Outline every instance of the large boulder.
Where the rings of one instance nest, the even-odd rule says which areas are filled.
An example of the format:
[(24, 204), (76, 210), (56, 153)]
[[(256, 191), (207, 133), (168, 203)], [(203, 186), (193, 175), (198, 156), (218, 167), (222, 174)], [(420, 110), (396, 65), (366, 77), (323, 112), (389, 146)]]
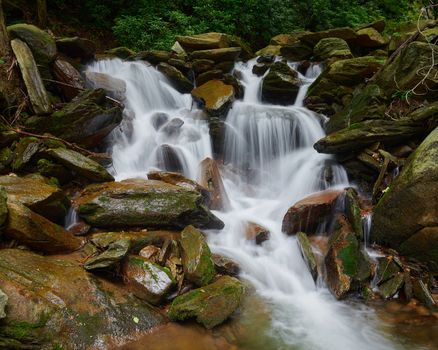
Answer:
[(122, 121), (122, 111), (121, 106), (116, 105), (112, 102), (107, 100), (103, 89), (87, 90), (81, 93), (70, 102), (64, 105), (63, 108), (46, 117), (33, 116), (25, 120), (25, 126), (31, 130), (41, 133), (48, 132), (65, 140), (91, 147), (99, 146), (102, 139), (110, 133)]
[(95, 54), (96, 49), (95, 45), (91, 40), (83, 38), (77, 37), (68, 37), (64, 38), (56, 39), (56, 46), (59, 51), (60, 52), (72, 58), (77, 58), (84, 62), (93, 59)]
[(5, 233), (8, 238), (13, 239), (20, 243), (28, 246), (38, 251), (46, 253), (56, 253), (73, 251), (79, 249), (82, 243), (81, 240), (71, 234), (62, 228), (43, 217), (35, 213), (20, 203), (8, 201), (8, 220), (5, 229)]
[(205, 238), (202, 232), (190, 225), (185, 228), (181, 233), (180, 243), (182, 256), (182, 262), (184, 270), (185, 278), (199, 286), (203, 286), (209, 283), (215, 275), (215, 269), (210, 250), (208, 246)]
[(5, 188), (9, 200), (20, 203), (29, 208), (36, 213), (46, 217), (51, 220), (56, 221), (62, 221), (67, 213), (69, 202), (67, 198), (61, 190), (54, 186), (47, 184), (44, 178), (40, 177), (32, 177), (0, 176), (0, 185)]
[(157, 65), (157, 70), (164, 74), (178, 91), (181, 93), (190, 93), (193, 88), (193, 83), (186, 77), (184, 75), (181, 71), (174, 67), (166, 63), (162, 62)]
[(98, 72), (86, 71), (85, 76), (87, 86), (92, 89), (104, 89), (108, 95), (117, 100), (121, 101), (125, 100), (126, 90), (126, 85), (125, 81), (111, 76), (107, 74)]
[(242, 50), (240, 47), (229, 47), (227, 48), (222, 48), (205, 50), (201, 50), (193, 51), (190, 55), (190, 59), (206, 59), (211, 60), (217, 63), (225, 61), (235, 61), (239, 56)]
[(224, 276), (219, 278), (216, 282), (198, 289), (193, 290), (185, 294), (178, 296), (172, 303), (168, 315), (173, 321), (181, 321), (192, 318), (196, 318), (196, 321), (200, 323), (207, 328), (212, 328), (224, 322), (239, 306), (245, 290), (244, 286), (240, 281), (233, 277), (228, 276)]
[[(296, 61), (300, 61), (307, 60), (311, 58), (313, 54), (313, 47), (305, 43), (299, 41), (294, 43), (282, 46), (272, 46), (274, 47), (278, 47), (280, 52), (274, 54), (280, 55), (289, 60)], [(262, 53), (270, 53), (267, 49)]]
[(79, 264), (69, 257), (56, 258), (46, 257), (28, 251), (16, 249), (2, 249), (0, 253), (0, 284), (4, 293), (8, 296), (7, 317), (2, 320), (2, 340), (7, 339), (17, 347), (5, 347), (11, 349), (52, 349), (56, 348), (71, 349), (107, 348), (121, 345), (136, 338), (139, 332), (145, 332), (156, 326), (165, 323), (165, 318), (146, 303), (140, 301), (123, 288), (108, 281), (97, 277), (85, 271)]
[(188, 36), (177, 36), (177, 40), (182, 47), (187, 51), (212, 49), (225, 48), (229, 47), (229, 43), (226, 34), (214, 32), (209, 33), (205, 33), (196, 35)]
[(19, 39), (15, 39), (11, 41), (11, 46), (19, 65), (23, 80), (25, 84), (32, 107), (35, 113), (42, 115), (51, 113), (51, 108), (48, 95), (35, 61), (32, 55), (32, 53), (27, 44)]
[(276, 62), (271, 66), (270, 70), (263, 80), (262, 85), (262, 100), (271, 103), (288, 105), (294, 103), (298, 93), (301, 83), (300, 79), (298, 77), (298, 73), (283, 62)]
[(376, 29), (372, 27), (367, 27), (369, 28), (365, 28), (361, 29), (356, 32), (357, 36), (356, 40), (355, 41), (356, 45), (357, 45), (368, 48), (374, 48), (381, 47), (387, 44), (388, 42), (383, 37)]
[(314, 53), (317, 58), (321, 60), (325, 60), (329, 58), (335, 57), (344, 58), (351, 58), (352, 54), (348, 45), (346, 41), (342, 39), (338, 38), (324, 38), (319, 41), (316, 45), (314, 49)]
[(226, 208), (230, 205), (229, 199), (225, 190), (225, 187), (222, 180), (217, 162), (210, 158), (206, 158), (200, 163), (199, 168), (199, 179), (200, 185), (208, 190), (210, 194), (208, 203), (210, 209), (215, 210), (222, 210)]
[(438, 226), (438, 199), (435, 194), (438, 189), (438, 173), (437, 169), (438, 159), (438, 128), (436, 128), (422, 143), (410, 157), (408, 162), (375, 207), (371, 231), (371, 240), (401, 250), (413, 258), (427, 262), (431, 268), (438, 271), (438, 242), (436, 233)]
[(56, 59), (52, 66), (52, 72), (56, 80), (60, 82), (57, 86), (62, 92), (65, 98), (69, 101), (75, 97), (85, 88), (85, 84), (83, 79), (81, 75), (73, 65), (71, 65), (68, 61), (60, 59)]
[(77, 201), (79, 216), (92, 226), (112, 228), (110, 227), (147, 227), (170, 228), (183, 228), (189, 224), (203, 228), (222, 228), (224, 224), (202, 205), (203, 198), (199, 192), (154, 180), (129, 179), (121, 182), (112, 182), (88, 186), (81, 194)]
[(308, 44), (313, 46), (317, 44), (321, 39), (328, 38), (339, 38), (344, 40), (348, 42), (356, 39), (357, 35), (355, 31), (348, 27), (339, 28), (331, 29), (324, 31), (313, 33), (308, 33), (304, 34), (300, 37), (300, 41)]
[(33, 25), (20, 23), (20, 24), (11, 25), (7, 29), (9, 34), (12, 39), (17, 38), (21, 40), (27, 44), (31, 50), (36, 61), (38, 65), (46, 66), (55, 59), (57, 51), (55, 40), (46, 32)]
[(234, 90), (233, 86), (226, 84), (219, 80), (211, 80), (206, 83), (192, 90), (191, 94), (194, 99), (199, 102), (210, 115), (217, 116), (225, 116), (231, 106), (231, 104), (234, 100)]

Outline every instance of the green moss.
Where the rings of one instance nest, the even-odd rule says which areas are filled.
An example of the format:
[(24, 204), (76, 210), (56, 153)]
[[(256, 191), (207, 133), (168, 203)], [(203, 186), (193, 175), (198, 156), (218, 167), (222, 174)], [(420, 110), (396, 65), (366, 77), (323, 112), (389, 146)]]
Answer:
[(349, 276), (353, 278), (356, 274), (358, 269), (358, 261), (359, 245), (356, 237), (352, 234), (348, 234), (346, 238), (345, 237), (346, 242), (346, 246), (338, 252), (338, 256), (342, 262), (343, 272)]
[(14, 322), (5, 326), (0, 330), (0, 334), (4, 334), (8, 337), (15, 339), (19, 341), (25, 340), (30, 338), (34, 338), (36, 336), (35, 331), (44, 327), (47, 323), (50, 318), (50, 314), (43, 314), (40, 319), (37, 323), (32, 323), (24, 321), (18, 322)]

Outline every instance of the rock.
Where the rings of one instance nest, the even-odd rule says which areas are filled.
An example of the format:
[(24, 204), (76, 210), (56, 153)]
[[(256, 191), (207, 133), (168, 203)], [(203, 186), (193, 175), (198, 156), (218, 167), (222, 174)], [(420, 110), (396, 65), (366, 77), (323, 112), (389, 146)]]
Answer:
[(162, 129), (161, 131), (170, 136), (177, 134), (178, 134), (181, 128), (184, 124), (184, 122), (182, 119), (178, 118), (174, 118), (168, 122)]
[(313, 33), (306, 33), (301, 36), (300, 39), (301, 42), (306, 43), (313, 46), (317, 44), (321, 39), (328, 38), (339, 38), (344, 40), (348, 42), (357, 38), (356, 32), (352, 29), (347, 27), (342, 27), (344, 28), (339, 28), (331, 29), (324, 31)]
[(235, 278), (227, 276), (222, 276), (215, 282), (207, 286), (193, 290), (185, 294), (178, 296), (172, 303), (168, 315), (171, 320), (178, 321), (182, 321), (191, 318), (196, 318), (196, 321), (200, 323), (207, 328), (210, 329), (224, 322), (238, 308), (244, 293), (245, 289), (241, 282)]
[(318, 271), (316, 259), (314, 254), (312, 250), (311, 244), (306, 234), (302, 232), (298, 232), (297, 235), (297, 242), (299, 246), (302, 256), (309, 270), (314, 281), (316, 282), (318, 277)]
[(373, 22), (360, 27), (359, 29), (372, 28), (373, 28), (380, 33), (383, 32), (386, 26), (386, 24), (385, 20), (381, 19), (382, 20), (377, 20)]
[(227, 48), (223, 48), (213, 49), (194, 51), (189, 55), (192, 60), (199, 59), (206, 59), (211, 60), (218, 63), (225, 61), (235, 61), (239, 56), (242, 50), (240, 47), (231, 47)]
[(356, 32), (357, 36), (355, 43), (360, 46), (370, 48), (374, 48), (384, 46), (388, 43), (377, 30), (371, 27), (367, 28), (361, 29)]
[(5, 309), (8, 302), (8, 297), (0, 288), (0, 319), (2, 319), (6, 317), (6, 314)]
[(157, 167), (166, 171), (182, 173), (184, 172), (184, 166), (181, 160), (178, 150), (179, 149), (168, 144), (163, 144), (158, 147), (156, 155), (157, 159)]
[(267, 55), (278, 56), (281, 54), (280, 51), (282, 47), (283, 46), (277, 45), (269, 45), (262, 49), (261, 49), (256, 52), (256, 56), (262, 56)]
[(224, 74), (229, 73), (230, 73), (233, 71), (235, 64), (235, 62), (233, 61), (225, 61), (219, 63), (214, 66), (214, 70), (221, 70)]
[(199, 192), (186, 189), (159, 181), (135, 179), (131, 179), (120, 182), (112, 182), (87, 186), (77, 201), (79, 216), (92, 226), (103, 227), (120, 227), (124, 228), (135, 227), (182, 228), (189, 224), (203, 228), (215, 228), (220, 229), (224, 224), (202, 205), (202, 197)]
[(126, 290), (115, 284), (87, 272), (70, 257), (51, 258), (38, 255), (29, 251), (14, 249), (2, 249), (0, 253), (0, 283), (4, 292), (9, 296), (7, 317), (2, 320), (2, 335), (17, 341), (28, 349), (36, 344), (37, 349), (52, 349), (61, 346), (66, 349), (108, 348), (114, 346), (120, 346), (138, 336), (138, 332), (147, 332), (152, 328), (165, 323), (165, 319), (160, 313), (131, 295)]
[(130, 246), (131, 241), (128, 239), (121, 239), (110, 244), (104, 252), (90, 258), (86, 260), (83, 267), (87, 270), (91, 270), (107, 268), (113, 266), (124, 258), (128, 253)]
[(351, 187), (345, 190), (345, 213), (348, 220), (352, 226), (353, 231), (355, 232), (357, 236), (359, 241), (364, 241), (364, 234), (363, 230), (361, 210), (359, 198), (357, 191)]
[(33, 137), (23, 137), (18, 140), (15, 144), (14, 156), (14, 160), (12, 163), (12, 168), (14, 171), (23, 170), (30, 162), (35, 154), (38, 152), (41, 145), (41, 140)]
[(29, 97), (33, 109), (36, 114), (47, 114), (51, 112), (51, 107), (49, 101), (49, 99), (40, 74), (31, 52), (26, 43), (18, 39), (11, 40), (12, 49), (17, 59)]
[(8, 216), (7, 198), (7, 194), (6, 189), (2, 186), (0, 186), (0, 226), (1, 228), (6, 221)]
[(44, 154), (49, 156), (69, 169), (73, 171), (79, 175), (84, 177), (90, 180), (95, 182), (99, 182), (114, 181), (113, 176), (102, 166), (96, 162), (85, 156), (75, 151), (69, 149), (63, 148), (55, 148), (44, 151)]
[(78, 249), (81, 245), (81, 240), (75, 237), (61, 227), (51, 222), (45, 218), (35, 213), (20, 203), (8, 201), (8, 220), (5, 229), (5, 233), (8, 238), (13, 239), (36, 250), (46, 253), (52, 253), (69, 252)]
[(396, 275), (379, 286), (379, 293), (384, 299), (388, 299), (396, 295), (398, 291), (402, 288), (404, 281), (404, 277), (403, 273), (397, 273)]
[(222, 256), (218, 254), (212, 254), (212, 260), (213, 260), (216, 271), (220, 274), (233, 276), (237, 276), (240, 272), (240, 268), (236, 262), (226, 257)]
[(211, 32), (212, 33), (207, 33), (189, 36), (177, 36), (177, 42), (187, 51), (212, 49), (227, 48), (229, 47), (229, 42), (226, 34), (221, 33)]
[(170, 58), (168, 61), (168, 64), (174, 67), (179, 70), (186, 76), (191, 76), (192, 64), (191, 62), (186, 62), (185, 60), (181, 59), (174, 58)]
[(298, 73), (291, 68), (284, 62), (276, 62), (271, 67), (269, 72), (264, 78), (262, 82), (262, 100), (269, 103), (282, 104), (286, 105), (294, 103), (298, 93), (301, 82), (298, 77)]
[(125, 100), (126, 94), (126, 84), (123, 80), (116, 78), (112, 77), (107, 74), (89, 71), (85, 71), (85, 76), (87, 87), (93, 89), (101, 89), (105, 90), (108, 95), (115, 99), (119, 101)]
[[(436, 236), (434, 228), (438, 227), (437, 215), (438, 200), (434, 194), (438, 184), (437, 166), (438, 152), (438, 127), (429, 135), (409, 158), (407, 163), (375, 207), (371, 231), (371, 240), (378, 243), (387, 245), (397, 250), (403, 244), (403, 249), (406, 253), (411, 252), (415, 254), (410, 257), (427, 262), (432, 269), (438, 270), (437, 241), (432, 238)], [(426, 248), (418, 256), (416, 247), (422, 247)], [(421, 231), (427, 228), (431, 228), (426, 231)], [(408, 239), (409, 243), (404, 244)]]
[(220, 173), (218, 165), (216, 161), (210, 158), (206, 158), (200, 163), (199, 168), (200, 180), (199, 182), (202, 187), (207, 189), (210, 193), (209, 200), (209, 208), (213, 210), (222, 210), (226, 208), (230, 205), (229, 199), (226, 193), (225, 189)]
[(195, 73), (198, 74), (211, 70), (215, 66), (215, 62), (213, 60), (205, 59), (196, 59), (192, 61), (192, 66)]
[(251, 222), (248, 222), (245, 232), (245, 236), (247, 240), (253, 241), (258, 245), (262, 244), (265, 241), (269, 239), (270, 235), (270, 231), (264, 227), (255, 223)]
[(283, 219), (282, 227), (282, 231), (289, 235), (297, 234), (300, 231), (305, 232), (308, 234), (316, 233), (317, 228), (334, 213), (338, 199), (343, 193), (343, 191), (337, 190), (327, 190), (315, 193), (297, 202), (288, 210)]
[(84, 63), (94, 58), (95, 53), (96, 49), (95, 44), (90, 40), (84, 38), (76, 37), (70, 37), (66, 38), (56, 39), (56, 46), (59, 52), (60, 52), (71, 58), (79, 58)]
[(271, 38), (270, 43), (270, 45), (282, 45), (280, 46), (289, 45), (299, 41), (299, 38), (305, 33), (303, 33), (297, 32), (299, 33), (285, 34), (279, 34)]
[(172, 53), (167, 51), (154, 50), (150, 50), (148, 51), (143, 51), (138, 53), (133, 56), (130, 57), (129, 60), (143, 60), (148, 62), (154, 65), (156, 65), (162, 62), (168, 62), (171, 57), (172, 57)]
[(313, 147), (320, 153), (326, 153), (335, 154), (360, 150), (376, 142), (381, 142), (389, 144), (399, 144), (413, 136), (421, 134), (424, 130), (423, 125), (407, 120), (368, 120), (355, 123), (346, 128), (333, 133), (319, 140)]
[(45, 177), (50, 178), (55, 178), (61, 185), (69, 182), (72, 178), (72, 173), (65, 167), (50, 160), (42, 158), (38, 160), (36, 166), (33, 170)]
[(52, 71), (55, 79), (64, 84), (57, 84), (58, 88), (62, 91), (64, 97), (69, 101), (78, 95), (81, 91), (85, 89), (85, 84), (79, 72), (68, 62), (64, 60), (60, 59), (56, 59), (52, 66)]
[(117, 57), (121, 59), (126, 59), (131, 56), (135, 55), (135, 51), (132, 50), (126, 47), (118, 47), (105, 51), (105, 55), (106, 54)]
[(174, 45), (171, 47), (171, 51), (179, 56), (183, 58), (185, 58), (187, 57), (187, 53), (178, 41), (175, 41)]
[(138, 254), (139, 256), (144, 258), (154, 263), (156, 263), (157, 262), (161, 251), (160, 248), (157, 247), (153, 245), (149, 245), (141, 249), (139, 253)]
[(422, 304), (431, 309), (436, 309), (436, 303), (434, 299), (426, 285), (425, 286), (424, 282), (419, 279), (414, 279), (412, 280), (413, 288), (413, 293), (415, 298), (419, 300)]
[(6, 147), (7, 148), (0, 149), (0, 174), (5, 174), (9, 173), (11, 168), (10, 166), (13, 160), (14, 154), (10, 148)]
[(87, 90), (81, 93), (70, 102), (64, 105), (62, 109), (55, 112), (50, 117), (32, 117), (25, 120), (25, 126), (31, 130), (41, 133), (48, 132), (67, 141), (78, 143), (85, 146), (92, 147), (100, 145), (103, 138), (109, 134), (122, 120), (122, 110), (119, 105), (115, 105), (106, 99), (104, 90), (99, 89), (97, 90)]
[(37, 64), (41, 66), (46, 66), (54, 60), (57, 52), (55, 41), (49, 34), (44, 31), (33, 25), (21, 23), (19, 24), (12, 25), (7, 28), (9, 35), (11, 39), (17, 38), (26, 43), (32, 52), (34, 58)]
[(176, 68), (166, 63), (161, 62), (157, 66), (157, 70), (164, 74), (170, 81), (175, 88), (177, 90), (181, 93), (190, 93), (193, 88), (193, 83), (185, 77), (183, 73)]
[(234, 100), (234, 90), (233, 86), (225, 84), (219, 80), (211, 80), (206, 83), (192, 90), (191, 94), (194, 99), (199, 103), (203, 105), (204, 109), (210, 114), (214, 116), (219, 116), (226, 115), (231, 105)]
[(316, 45), (314, 49), (314, 53), (317, 58), (321, 60), (325, 60), (329, 58), (335, 57), (346, 58), (351, 58), (352, 54), (348, 45), (346, 41), (342, 39), (338, 38), (324, 38), (319, 41)]
[(155, 130), (159, 130), (161, 127), (167, 123), (169, 119), (170, 119), (168, 114), (161, 112), (157, 112), (151, 116), (151, 122)]
[(253, 66), (252, 73), (258, 76), (262, 76), (269, 70), (270, 66), (265, 64), (257, 64)]
[(292, 61), (300, 61), (307, 60), (311, 58), (313, 54), (313, 48), (307, 44), (302, 42), (298, 42), (291, 44), (282, 46), (278, 55), (280, 54), (285, 58)]
[(131, 292), (139, 298), (153, 304), (159, 304), (165, 297), (174, 285), (175, 283), (169, 270), (151, 262), (144, 258), (139, 256), (130, 255), (123, 266), (123, 274), (124, 280)]
[(196, 77), (196, 83), (199, 87), (200, 86), (211, 80), (221, 80), (223, 77), (223, 71), (218, 69), (214, 69), (200, 74)]
[(394, 260), (394, 256), (388, 256), (384, 257), (378, 258), (378, 263), (376, 272), (375, 283), (379, 285), (384, 283), (389, 280), (392, 279), (402, 272), (401, 269)]
[(211, 253), (204, 236), (204, 234), (190, 225), (185, 228), (181, 233), (180, 246), (181, 246), (182, 262), (184, 270), (185, 278), (199, 286), (205, 286), (211, 281), (215, 274), (214, 264), (212, 260)]
[(61, 190), (54, 186), (47, 184), (44, 178), (40, 177), (28, 177), (6, 176), (0, 176), (0, 186), (4, 187), (7, 193), (9, 200), (20, 203), (29, 208), (36, 213), (56, 222), (58, 221), (62, 221), (67, 213), (68, 208), (70, 204), (67, 198)]

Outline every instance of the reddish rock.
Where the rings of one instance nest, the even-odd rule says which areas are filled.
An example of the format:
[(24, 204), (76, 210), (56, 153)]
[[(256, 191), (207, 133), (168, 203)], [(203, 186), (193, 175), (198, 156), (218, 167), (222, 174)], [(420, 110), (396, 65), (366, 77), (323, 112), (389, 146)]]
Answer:
[(333, 212), (335, 208), (337, 200), (345, 191), (340, 190), (327, 190), (315, 193), (303, 199), (296, 203), (289, 209), (284, 217), (281, 230), (289, 235), (295, 234), (300, 231), (304, 232), (308, 234), (316, 233), (319, 224), (323, 223)]
[(216, 161), (210, 158), (206, 158), (201, 162), (200, 167), (200, 185), (210, 191), (210, 197), (209, 208), (213, 210), (219, 210), (223, 209), (229, 205), (229, 200), (225, 190), (224, 186), (219, 170), (219, 168)]
[(248, 222), (246, 229), (245, 234), (247, 240), (255, 241), (255, 243), (259, 245), (265, 241), (269, 239), (270, 234), (269, 230), (262, 226), (252, 222)]

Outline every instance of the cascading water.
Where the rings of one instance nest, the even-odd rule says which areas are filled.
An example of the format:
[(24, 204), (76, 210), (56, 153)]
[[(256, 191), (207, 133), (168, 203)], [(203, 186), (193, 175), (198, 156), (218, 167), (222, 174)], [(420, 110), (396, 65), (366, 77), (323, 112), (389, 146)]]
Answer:
[[(316, 287), (302, 259), (295, 238), (284, 235), (281, 231), (281, 221), (288, 207), (308, 194), (329, 187), (346, 185), (348, 181), (343, 168), (333, 164), (328, 156), (318, 154), (311, 146), (324, 135), (319, 118), (301, 105), (308, 86), (320, 72), (318, 65), (309, 69), (294, 106), (287, 107), (262, 104), (260, 100), (261, 78), (254, 76), (251, 72), (254, 61), (237, 64), (236, 69), (241, 71), (242, 83), (246, 89), (244, 100), (235, 102), (228, 115), (224, 154), (226, 165), (223, 174), (225, 188), (230, 200), (230, 210), (215, 213), (225, 222), (225, 228), (219, 232), (208, 232), (209, 242), (213, 250), (237, 261), (242, 271), (241, 275), (250, 282), (270, 307), (273, 319), (270, 336), (280, 339), (276, 348), (293, 349), (394, 349), (393, 345), (377, 332), (377, 321), (370, 310), (336, 301), (324, 287)], [(168, 145), (174, 153), (173, 163), (179, 162), (185, 175), (196, 179), (199, 161), (212, 154), (207, 124), (192, 107), (191, 96), (180, 94), (169, 85), (164, 77), (153, 68), (142, 63), (107, 60), (90, 65), (89, 70), (109, 74), (126, 82), (126, 113), (135, 115), (112, 135), (114, 171), (117, 180), (139, 176), (144, 177), (150, 169), (168, 169), (170, 165), (162, 159), (163, 145)], [(248, 222), (260, 224), (271, 232), (270, 239), (259, 246), (245, 239), (245, 228)], [(180, 118), (185, 124), (173, 134), (165, 132), (165, 123), (171, 118)], [(166, 113), (163, 126), (157, 128), (157, 113)], [(327, 164), (332, 164), (332, 176), (328, 181), (324, 175)]]

